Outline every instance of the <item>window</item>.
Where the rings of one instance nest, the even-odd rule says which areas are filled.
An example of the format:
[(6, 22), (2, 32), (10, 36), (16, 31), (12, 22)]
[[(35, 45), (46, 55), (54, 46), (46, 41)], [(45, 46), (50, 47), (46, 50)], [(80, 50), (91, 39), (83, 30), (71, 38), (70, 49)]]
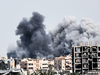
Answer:
[(24, 67), (24, 71), (25, 70), (28, 68)]
[(87, 62), (88, 58), (87, 60), (85, 59), (83, 59), (83, 62)]
[(29, 65), (33, 65), (33, 63), (29, 63)]
[(42, 60), (45, 61), (45, 59)]
[(43, 63), (42, 65), (49, 65), (47, 63)]
[(28, 65), (26, 64), (25, 62), (24, 66)]
[(49, 68), (47, 67), (42, 67), (45, 68)]
[(78, 47), (76, 47), (75, 52), (80, 52), (80, 48)]
[(76, 59), (76, 63), (81, 63), (81, 60), (80, 59)]
[(70, 62), (66, 61), (67, 64), (70, 64), (68, 63)]
[(29, 67), (29, 69), (33, 69), (33, 67)]

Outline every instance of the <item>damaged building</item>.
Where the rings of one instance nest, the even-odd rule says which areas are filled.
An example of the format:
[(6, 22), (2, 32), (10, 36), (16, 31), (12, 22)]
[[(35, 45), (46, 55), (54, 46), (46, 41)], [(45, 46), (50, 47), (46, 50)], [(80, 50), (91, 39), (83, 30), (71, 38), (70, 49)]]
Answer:
[(80, 46), (73, 46), (72, 49), (72, 57), (73, 59), (72, 60), (73, 72), (76, 72), (81, 74), (85, 74), (91, 71), (94, 71), (92, 72), (100, 70), (100, 45), (99, 47), (97, 41), (95, 45), (96, 46), (92, 46), (92, 42), (91, 41), (88, 45), (88, 42), (86, 42), (84, 47), (82, 44), (82, 41), (80, 44)]

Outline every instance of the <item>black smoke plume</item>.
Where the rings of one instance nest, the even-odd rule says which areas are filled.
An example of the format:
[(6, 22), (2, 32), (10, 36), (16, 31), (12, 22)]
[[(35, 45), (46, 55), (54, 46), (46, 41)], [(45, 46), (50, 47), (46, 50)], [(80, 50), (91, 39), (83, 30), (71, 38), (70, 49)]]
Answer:
[(93, 42), (93, 44), (98, 41), (98, 44), (100, 44), (100, 23), (96, 23), (92, 20), (87, 18), (82, 19), (80, 23), (77, 22), (75, 17), (69, 16), (70, 17), (66, 17), (57, 25), (56, 29), (53, 30), (48, 33), (50, 34), (46, 34), (45, 29), (45, 25), (43, 24), (44, 18), (42, 15), (36, 12), (34, 12), (32, 17), (28, 20), (27, 19), (23, 19), (19, 24), (16, 31), (16, 35), (20, 35), (20, 40), (17, 42), (18, 46), (17, 48), (7, 53), (8, 57), (12, 56), (13, 57), (19, 57), (23, 58), (28, 57), (33, 58), (44, 57), (51, 58), (63, 55), (62, 56), (73, 53), (72, 52), (72, 45), (79, 46), (81, 41), (82, 41), (84, 46), (85, 42)]
[[(16, 54), (14, 55), (19, 55), (15, 53), (20, 53), (21, 51), (21, 54), (24, 50), (24, 54), (20, 57), (24, 56), (23, 57), (37, 58), (38, 57), (45, 57), (49, 55), (50, 53), (51, 55), (51, 51), (49, 46), (50, 42), (50, 39), (48, 35), (46, 34), (45, 29), (45, 25), (43, 24), (44, 20), (44, 16), (36, 12), (33, 12), (33, 16), (28, 20), (27, 19), (23, 19), (19, 24), (16, 31), (16, 35), (20, 35), (20, 41), (17, 43), (19, 48), (16, 50), (8, 52), (8, 57), (12, 56), (13, 52)], [(15, 56), (13, 56), (13, 57), (17, 57)]]

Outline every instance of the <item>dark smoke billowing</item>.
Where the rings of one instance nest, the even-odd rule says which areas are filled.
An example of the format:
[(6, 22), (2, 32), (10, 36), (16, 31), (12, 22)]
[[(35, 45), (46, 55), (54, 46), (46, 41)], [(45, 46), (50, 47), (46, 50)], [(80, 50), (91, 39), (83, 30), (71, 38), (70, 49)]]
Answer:
[[(50, 41), (50, 39), (48, 35), (46, 34), (45, 29), (45, 25), (43, 24), (44, 18), (45, 17), (40, 14), (36, 12), (33, 12), (33, 16), (29, 19), (31, 20), (23, 19), (24, 20), (20, 22), (18, 26), (16, 31), (16, 35), (20, 35), (20, 43), (18, 43), (19, 47), (18, 45), (19, 49), (16, 51), (15, 49), (14, 52), (15, 53), (17, 53), (17, 51), (20, 51), (18, 53), (23, 51), (27, 52), (26, 53), (25, 55), (24, 53), (24, 57), (36, 58), (37, 56), (41, 57), (50, 55), (51, 53), (51, 51), (49, 47)], [(8, 52), (8, 57), (10, 54), (11, 56), (13, 52), (9, 51), (11, 52)], [(15, 54), (17, 55), (19, 54)]]
[(100, 24), (94, 23), (94, 21), (90, 19), (84, 18), (86, 19), (82, 19), (80, 23), (77, 22), (75, 17), (69, 16), (70, 17), (65, 17), (58, 25), (55, 30), (50, 32), (52, 43), (52, 48), (54, 52), (53, 53), (54, 56), (66, 55), (72, 52), (72, 45), (78, 46), (80, 45), (80, 41), (81, 43), (82, 41), (84, 46), (85, 42), (93, 42), (93, 46), (95, 43), (95, 42), (99, 42), (97, 43), (100, 44), (100, 38), (99, 40), (100, 36)]
[(70, 17), (65, 17), (58, 25), (55, 30), (49, 32), (48, 36), (45, 31), (45, 27), (43, 23), (44, 19), (44, 17), (40, 14), (36, 12), (34, 12), (32, 18), (31, 16), (30, 20), (24, 19), (19, 24), (16, 31), (16, 35), (20, 35), (20, 40), (17, 42), (18, 46), (17, 48), (11, 51), (10, 50), (7, 54), (9, 58), (10, 56), (15, 57), (20, 57), (22, 58), (27, 57), (34, 58), (41, 57), (45, 57), (50, 58), (62, 55), (66, 55), (72, 52), (72, 45), (79, 46), (81, 41), (82, 43), (83, 41), (83, 45), (85, 44), (84, 42), (88, 42), (92, 41), (93, 43), (93, 44), (98, 41), (98, 44), (100, 44), (100, 38), (99, 40), (100, 34), (100, 24), (95, 23), (95, 22), (90, 19), (84, 18), (86, 19), (82, 19), (80, 23), (77, 22), (75, 17), (69, 16)]

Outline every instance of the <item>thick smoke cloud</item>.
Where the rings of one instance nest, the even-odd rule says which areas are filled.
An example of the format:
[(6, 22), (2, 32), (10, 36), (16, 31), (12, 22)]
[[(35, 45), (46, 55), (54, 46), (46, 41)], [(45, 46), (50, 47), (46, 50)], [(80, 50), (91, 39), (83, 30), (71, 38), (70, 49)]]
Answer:
[(28, 57), (27, 53), (28, 52), (24, 50), (20, 47), (16, 47), (12, 49), (8, 49), (11, 51), (8, 51), (7, 55), (9, 59), (10, 57), (17, 58), (23, 58)]
[[(46, 34), (45, 29), (45, 25), (43, 24), (44, 18), (44, 16), (36, 12), (33, 12), (33, 16), (28, 20), (27, 19), (23, 19), (19, 24), (16, 31), (16, 35), (20, 35), (20, 41), (17, 43), (19, 48), (18, 50), (14, 50), (14, 53), (18, 56), (20, 52), (23, 53), (23, 51), (27, 53), (23, 55), (25, 56), (23, 57), (37, 58), (37, 56), (39, 57), (43, 57), (44, 55), (44, 57), (49, 55), (50, 53), (51, 55), (51, 51), (49, 47), (50, 41), (50, 39), (48, 35)], [(11, 56), (13, 52), (9, 52), (8, 55), (8, 57), (11, 53)]]
[(100, 44), (100, 38), (99, 40), (100, 34), (100, 24), (96, 23), (92, 20), (87, 18), (82, 19), (81, 22), (77, 22), (76, 18), (72, 16), (66, 17), (57, 25), (56, 29), (53, 30), (48, 33), (50, 34), (46, 34), (45, 29), (45, 25), (43, 24), (44, 18), (42, 15), (36, 12), (34, 12), (32, 17), (28, 20), (29, 19), (23, 19), (19, 24), (16, 31), (16, 35), (18, 35), (20, 36), (20, 40), (18, 41), (17, 42), (18, 47), (12, 50), (7, 52), (8, 57), (19, 57), (23, 58), (27, 57), (34, 58), (38, 58), (42, 57), (51, 58), (63, 55), (63, 56), (71, 53), (72, 51), (72, 45), (79, 46), (81, 41), (82, 41), (84, 46), (85, 42), (93, 42), (93, 46), (95, 43), (95, 42), (99, 42), (97, 43)]
[(97, 43), (100, 44), (100, 38), (99, 40), (100, 36), (100, 24), (94, 23), (94, 21), (90, 19), (84, 18), (86, 19), (82, 19), (80, 23), (77, 22), (75, 17), (71, 16), (67, 17), (65, 17), (58, 25), (55, 30), (50, 32), (50, 36), (51, 36), (52, 43), (51, 45), (54, 52), (53, 53), (54, 56), (66, 55), (72, 52), (72, 45), (78, 46), (80, 45), (80, 41), (81, 43), (82, 41), (84, 46), (85, 42), (93, 42), (93, 45), (95, 45), (95, 42), (99, 42)]

